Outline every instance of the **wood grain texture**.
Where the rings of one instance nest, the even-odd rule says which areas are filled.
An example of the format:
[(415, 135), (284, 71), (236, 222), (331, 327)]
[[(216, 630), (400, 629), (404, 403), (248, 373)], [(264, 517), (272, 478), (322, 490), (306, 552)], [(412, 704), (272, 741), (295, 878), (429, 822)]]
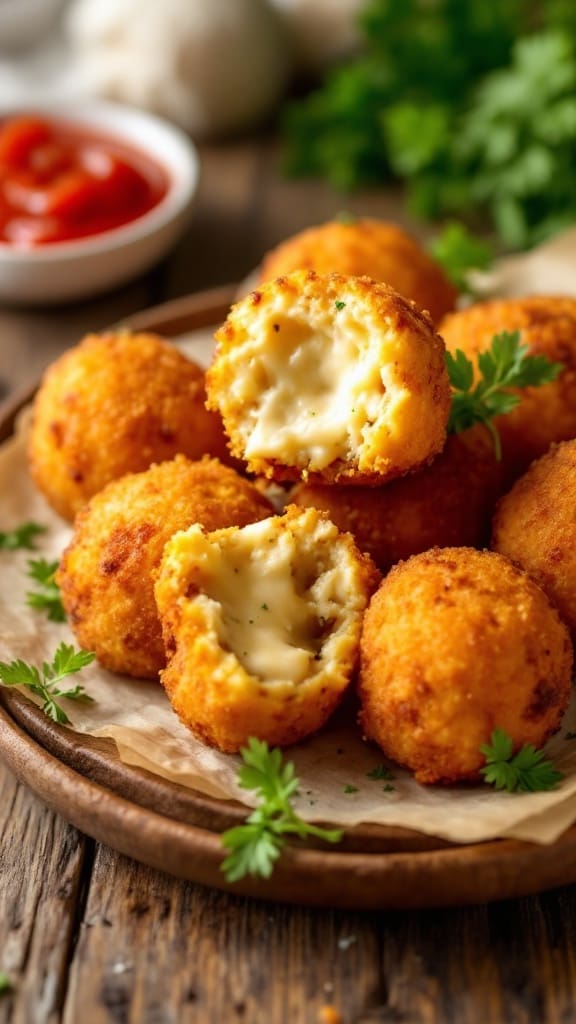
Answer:
[(14, 985), (14, 993), (0, 1000), (0, 1022), (22, 1024), (58, 1021), (67, 979), (69, 954), (74, 938), (83, 880), (90, 865), (92, 844), (50, 811), (17, 782), (0, 763), (0, 834), (2, 838), (0, 850), (0, 969), (8, 974)]
[(377, 985), (378, 941), (376, 927), (360, 915), (288, 909), (274, 904), (258, 904), (169, 879), (101, 848), (96, 859), (88, 902), (72, 967), (63, 1024), (76, 1024), (83, 1001), (92, 1007), (91, 1024), (187, 1024), (223, 1024), (237, 1021), (246, 1024), (301, 1024), (317, 1021), (319, 1008), (330, 1001), (339, 1007), (347, 1020), (356, 1020)]

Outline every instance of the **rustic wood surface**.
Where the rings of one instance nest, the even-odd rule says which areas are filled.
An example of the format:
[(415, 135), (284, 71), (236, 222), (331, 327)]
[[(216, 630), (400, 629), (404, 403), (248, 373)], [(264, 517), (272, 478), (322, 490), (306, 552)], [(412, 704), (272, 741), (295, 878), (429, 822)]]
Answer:
[[(0, 1024), (228, 1024), (517, 1024), (567, 1024), (576, 1019), (576, 890), (571, 887), (536, 897), (485, 906), (437, 911), (370, 913), (300, 909), (255, 902), (178, 881), (91, 842), (50, 812), (0, 765), (0, 969), (12, 978), (13, 992), (0, 996)], [(85, 332), (124, 318), (151, 304), (245, 276), (269, 246), (306, 224), (317, 222), (343, 208), (403, 219), (394, 195), (366, 194), (345, 201), (320, 184), (282, 182), (277, 173), (277, 152), (268, 143), (257, 141), (202, 150), (203, 174), (196, 215), (188, 234), (167, 262), (142, 279), (114, 294), (72, 307), (38, 310), (0, 309), (0, 380), (5, 395), (31, 385), (48, 362)]]

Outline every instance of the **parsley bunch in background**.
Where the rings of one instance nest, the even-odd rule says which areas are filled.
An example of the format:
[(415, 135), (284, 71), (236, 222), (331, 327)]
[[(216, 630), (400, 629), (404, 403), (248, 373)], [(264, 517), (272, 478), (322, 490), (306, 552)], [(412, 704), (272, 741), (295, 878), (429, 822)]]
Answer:
[(341, 190), (382, 182), (393, 176), (406, 180), (408, 201), (413, 212), (425, 218), (463, 214), (487, 215), (503, 242), (514, 249), (536, 243), (576, 219), (576, 197), (572, 185), (576, 145), (576, 55), (573, 40), (576, 28), (576, 4), (563, 0), (503, 0), (493, 5), (481, 0), (369, 0), (361, 18), (365, 54), (329, 74), (323, 87), (289, 108), (286, 119), (288, 173), (321, 175)]

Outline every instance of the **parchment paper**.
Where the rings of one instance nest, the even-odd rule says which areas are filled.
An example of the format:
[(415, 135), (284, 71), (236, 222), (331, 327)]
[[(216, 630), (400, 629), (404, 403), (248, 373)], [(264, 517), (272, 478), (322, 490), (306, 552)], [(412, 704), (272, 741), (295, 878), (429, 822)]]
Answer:
[[(506, 836), (551, 844), (576, 818), (576, 740), (567, 739), (567, 733), (576, 731), (576, 699), (572, 700), (562, 730), (545, 749), (566, 777), (557, 790), (548, 793), (520, 794), (497, 793), (489, 787), (421, 787), (408, 773), (391, 764), (394, 791), (384, 792), (384, 782), (368, 778), (368, 772), (384, 760), (379, 749), (362, 741), (351, 702), (317, 735), (285, 752), (294, 763), (302, 785), (296, 802), (299, 811), (306, 819), (348, 825), (367, 822), (406, 827), (461, 843)], [(95, 705), (68, 704), (67, 710), (77, 731), (114, 739), (122, 760), (216, 798), (235, 798), (250, 805), (251, 795), (237, 786), (236, 777), (240, 759), (203, 746), (178, 722), (160, 685), (113, 675), (93, 664), (77, 678), (95, 699)], [(8, 661), (18, 657), (37, 664), (51, 659), (59, 641), (75, 642), (67, 625), (51, 625), (42, 614), (26, 607), (26, 592), (31, 588), (25, 567), (31, 553), (0, 551), (0, 621), (2, 625), (0, 660)], [(28, 475), (25, 453), (26, 416), (22, 418), (16, 436), (0, 448), (0, 530), (7, 530), (30, 518), (48, 526), (48, 532), (38, 540), (38, 557), (59, 558), (71, 529), (52, 512), (35, 489)], [(558, 251), (548, 245), (539, 260), (537, 252), (523, 258), (529, 262), (525, 292), (576, 293), (576, 232), (558, 238)], [(210, 332), (200, 332), (192, 338), (183, 339), (183, 348), (200, 361), (208, 361), (211, 349)], [(497, 291), (498, 267), (492, 274), (492, 289)], [(345, 787), (355, 787), (356, 792), (345, 792)], [(514, 264), (515, 281), (520, 272)]]

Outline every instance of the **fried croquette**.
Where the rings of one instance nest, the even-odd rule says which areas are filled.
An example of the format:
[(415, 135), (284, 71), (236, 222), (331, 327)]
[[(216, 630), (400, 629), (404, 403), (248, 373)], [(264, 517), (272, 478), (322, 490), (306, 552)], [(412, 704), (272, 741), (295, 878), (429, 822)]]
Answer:
[(141, 473), (127, 475), (111, 483), (90, 501), (77, 516), (73, 537), (63, 556), (57, 575), (63, 603), (71, 626), (81, 646), (94, 652), (102, 665), (111, 671), (143, 678), (155, 678), (166, 661), (160, 626), (153, 593), (153, 574), (160, 562), (165, 543), (177, 531), (197, 522), (209, 530), (234, 525), (244, 525), (272, 514), (273, 510), (265, 497), (232, 469), (208, 457), (196, 463), (178, 455), (174, 460), (158, 464)]
[(573, 655), (569, 632), (539, 586), (500, 554), (466, 548), (446, 548), (422, 553), (393, 568), (373, 597), (363, 623), (360, 676), (361, 724), (367, 737), (376, 741), (387, 755), (414, 772), (417, 782), (428, 784), (480, 779), (479, 771), (485, 762), (480, 746), (489, 742), (494, 729), (500, 727), (511, 737), (515, 750), (528, 743), (540, 747), (558, 728), (570, 698)]
[(521, 341), (533, 355), (543, 355), (553, 362), (564, 364), (564, 369), (553, 382), (537, 387), (527, 387), (518, 392), (521, 396), (520, 404), (508, 414), (498, 417), (495, 422), (501, 436), (504, 460), (511, 480), (522, 474), (531, 461), (545, 453), (551, 443), (576, 438), (576, 299), (570, 298), (536, 296), (485, 302), (447, 316), (438, 327), (450, 352), (460, 349), (475, 363), (478, 355), (490, 348), (493, 336), (503, 331), (521, 331)]
[(554, 603), (576, 639), (576, 439), (552, 447), (549, 452), (530, 466), (526, 474), (517, 481), (511, 490), (498, 504), (493, 526), (493, 548), (509, 558), (531, 575)]
[(435, 324), (456, 305), (457, 291), (449, 281), (443, 270), (411, 235), (395, 224), (368, 218), (330, 221), (307, 229), (287, 239), (264, 257), (260, 272), (260, 283), (288, 274), (297, 269), (311, 269), (320, 274), (335, 272), (347, 276), (367, 276), (386, 283), (419, 307), (428, 311)]
[(109, 482), (127, 473), (144, 470), (153, 463), (171, 459), (179, 453), (196, 460), (206, 453), (230, 461), (220, 417), (205, 408), (204, 371), (169, 343), (152, 334), (132, 334), (125, 332), (86, 336), (82, 343), (67, 352), (47, 370), (35, 400), (29, 447), (30, 469), (36, 484), (55, 510), (66, 519), (72, 520), (79, 509)]
[(431, 465), (413, 474), (378, 487), (355, 487), (300, 484), (291, 492), (290, 501), (297, 506), (324, 509), (340, 529), (352, 533), (360, 549), (370, 554), (380, 570), (385, 573), (397, 562), (433, 547), (466, 546), (481, 547), (489, 542), (492, 517), (497, 500), (503, 491), (504, 479), (502, 463), (496, 460), (492, 439), (483, 426), (477, 426), (458, 435), (449, 435), (444, 449)]
[(450, 403), (450, 388), (444, 360), (445, 350), (428, 317), (384, 283), (332, 274), (322, 277), (311, 271), (300, 271), (268, 283), (236, 304), (216, 336), (218, 347), (207, 376), (208, 406), (221, 412), (234, 454), (247, 460), (250, 471), (279, 480), (311, 479), (354, 484), (376, 484), (403, 474), (431, 460), (443, 446)]
[(349, 683), (356, 664), (362, 615), (380, 576), (369, 558), (360, 554), (351, 536), (339, 532), (323, 513), (289, 507), (285, 514), (244, 528), (204, 533), (198, 525), (178, 534), (167, 544), (155, 588), (169, 661), (160, 678), (179, 718), (205, 743), (235, 753), (252, 735), (279, 747), (292, 744), (319, 729), (337, 705)]

